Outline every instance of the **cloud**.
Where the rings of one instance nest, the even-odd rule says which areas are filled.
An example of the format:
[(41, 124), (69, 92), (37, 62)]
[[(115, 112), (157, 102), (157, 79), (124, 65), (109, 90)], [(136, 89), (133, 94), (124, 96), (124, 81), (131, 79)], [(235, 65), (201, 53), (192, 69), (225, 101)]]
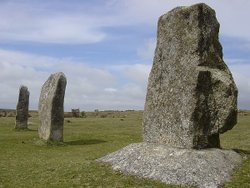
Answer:
[[(65, 108), (68, 112), (72, 108), (79, 108), (82, 110), (91, 110), (98, 109), (102, 110), (109, 109), (119, 110), (132, 109), (142, 109), (145, 101), (146, 90), (148, 75), (152, 65), (141, 64), (108, 66), (105, 68), (95, 68), (86, 63), (80, 63), (71, 59), (61, 59), (19, 52), (0, 49), (0, 80), (1, 78), (0, 86), (3, 92), (0, 93), (0, 99), (1, 107), (15, 108), (18, 94), (18, 89), (20, 85), (27, 85), (30, 91), (30, 105), (31, 109), (37, 109), (40, 92), (42, 85), (47, 79), (51, 73), (62, 71), (64, 72), (67, 78), (67, 85), (65, 99)], [(250, 73), (250, 64), (244, 60), (227, 59), (229, 65), (239, 90), (239, 107), (245, 109), (249, 108), (250, 84), (249, 71)]]
[[(118, 23), (118, 19), (122, 20), (121, 24), (134, 25), (139, 24), (143, 24), (150, 25), (156, 28), (157, 20), (161, 15), (166, 13), (177, 6), (189, 6), (196, 3), (200, 3), (200, 0), (177, 0), (179, 1), (171, 0), (153, 0), (143, 0), (143, 4), (141, 0), (126, 0), (122, 1), (116, 1), (112, 5), (114, 9), (118, 9), (120, 13), (117, 13), (116, 19)], [(221, 25), (221, 34), (233, 37), (237, 37), (246, 39), (250, 41), (250, 25), (246, 23), (246, 18), (250, 18), (250, 10), (249, 12), (250, 1), (246, 0), (234, 1), (223, 0), (217, 1), (204, 0), (203, 2), (207, 4), (213, 8), (216, 12), (217, 17)]]
[(124, 80), (129, 83), (129, 82), (136, 83), (143, 86), (143, 87), (146, 86), (146, 85), (151, 68), (152, 65), (150, 64), (131, 64), (133, 65), (125, 64), (122, 64), (118, 65), (112, 65), (108, 68), (116, 75), (116, 77), (121, 79)]
[[(133, 99), (143, 99), (145, 98), (146, 90), (145, 92), (146, 81), (143, 85), (143, 86), (136, 84), (132, 83), (124, 85), (122, 88), (122, 93), (128, 97), (128, 98)], [(139, 100), (143, 103), (141, 104), (140, 104), (141, 106), (144, 102), (144, 100)]]
[(37, 109), (41, 88), (43, 84), (47, 79), (51, 73), (58, 72), (64, 72), (67, 78), (67, 84), (65, 98), (65, 109), (69, 110), (72, 108), (80, 108), (81, 110), (108, 109), (117, 109), (121, 110), (130, 109), (143, 109), (147, 79), (150, 67), (151, 66), (141, 64), (121, 66), (117, 69), (115, 71), (111, 65), (105, 68), (95, 68), (84, 62), (78, 62), (71, 59), (61, 58), (55, 58), (8, 50), (0, 49), (0, 80), (1, 78), (0, 86), (4, 92), (0, 92), (0, 102), (3, 108), (15, 108), (18, 95), (18, 90), (21, 85), (25, 85), (29, 88), (30, 94), (30, 109)]
[(216, 14), (220, 23), (221, 23), (220, 28), (221, 34), (227, 36), (240, 38), (248, 40), (249, 43), (250, 41), (250, 33), (248, 32), (250, 28), (249, 24), (246, 24), (246, 18), (250, 18), (249, 6), (250, 8), (250, 1), (246, 0), (234, 1), (230, 1), (222, 0), (224, 1), (215, 2), (211, 2), (211, 6), (216, 10)]
[(63, 8), (59, 9), (56, 7), (60, 7), (60, 3), (56, 5), (52, 3), (46, 3), (42, 4), (37, 1), (9, 1), (11, 2), (2, 1), (0, 4), (0, 17), (2, 18), (0, 22), (0, 41), (21, 42), (33, 42), (44, 43), (79, 44), (93, 43), (101, 41), (105, 39), (106, 35), (100, 28), (100, 22), (98, 17), (85, 15), (81, 12), (75, 12), (72, 10), (67, 12)]
[(133, 64), (135, 65), (130, 65), (124, 66), (123, 70), (123, 74), (125, 75), (128, 80), (131, 80), (136, 83), (140, 84), (145, 85), (146, 81), (147, 83), (149, 73), (151, 68), (151, 65), (139, 64)]
[[(142, 109), (146, 93), (146, 86), (154, 52), (156, 36), (150, 31), (155, 31), (158, 17), (177, 6), (198, 3), (198, 0), (181, 0), (177, 1), (155, 0), (122, 0), (92, 1), (79, 1), (75, 3), (61, 0), (47, 1), (14, 0), (0, 2), (0, 45), (12, 49), (17, 49), (21, 51), (5, 50), (0, 48), (0, 86), (3, 92), (0, 93), (0, 101), (3, 106), (15, 108), (19, 86), (23, 84), (29, 86), (31, 93), (31, 107), (36, 109), (41, 87), (51, 73), (61, 71), (66, 74), (68, 82), (65, 99), (65, 106), (67, 110), (71, 108), (79, 107), (83, 110), (100, 109)], [(205, 0), (204, 2), (214, 8), (221, 26), (221, 32), (223, 36), (228, 36), (229, 41), (240, 38), (232, 50), (231, 42), (228, 42), (230, 58), (234, 55), (234, 49), (239, 49), (234, 58), (242, 57), (238, 52), (244, 49), (246, 54), (250, 48), (250, 27), (244, 19), (250, 17), (250, 12), (248, 8), (250, 4), (247, 0), (235, 1), (222, 0), (218, 2)], [(249, 59), (243, 57), (245, 63), (232, 61), (229, 64), (239, 88), (239, 106), (246, 109), (249, 103), (249, 78), (246, 69), (249, 73)], [(89, 45), (74, 45), (74, 49), (69, 48), (73, 44), (91, 44), (92, 54), (99, 54), (92, 57), (79, 56), (75, 58), (88, 59), (88, 61), (75, 61), (73, 50), (80, 52), (87, 49)], [(46, 54), (46, 50), (40, 49), (49, 46), (52, 50), (53, 44), (60, 44), (60, 50), (56, 49), (56, 53), (50, 52), (49, 54), (60, 57), (52, 57), (48, 55), (37, 55), (41, 53)], [(106, 49), (122, 49), (122, 53), (116, 56), (116, 51), (106, 55)], [(33, 52), (28, 51), (35, 45)], [(99, 67), (94, 63), (98, 61)], [(113, 45), (118, 41), (119, 45)], [(243, 46), (241, 41), (245, 41)], [(65, 50), (70, 50), (64, 54)]]
[[(113, 37), (112, 34), (105, 31), (105, 27), (114, 28), (128, 26), (140, 26), (145, 25), (155, 29), (158, 17), (177, 6), (187, 6), (201, 1), (197, 0), (181, 0), (177, 1), (171, 0), (167, 1), (165, 0), (143, 0), (143, 4), (141, 0), (118, 0), (120, 1), (111, 0), (94, 2), (80, 1), (76, 3), (70, 3), (67, 1), (43, 1), (43, 2), (27, 0), (0, 1), (0, 17), (2, 18), (0, 22), (0, 37), (1, 41), (18, 41), (46, 43), (73, 44), (81, 44), (101, 42), (109, 37)], [(233, 1), (223, 0), (216, 2), (205, 0), (203, 1), (216, 10), (217, 16), (221, 23), (221, 33), (228, 36), (244, 38), (250, 41), (249, 24), (246, 24), (246, 18), (250, 17), (250, 13), (248, 9), (250, 2), (247, 0)]]
[(249, 107), (250, 101), (250, 78), (249, 74), (250, 70), (250, 62), (249, 60), (247, 64), (245, 61), (246, 60), (241, 61), (236, 59), (237, 63), (230, 63), (235, 61), (233, 58), (232, 60), (228, 60), (230, 64), (229, 66), (232, 73), (237, 86), (239, 91), (238, 96), (238, 107), (241, 109), (250, 109)]
[(149, 38), (144, 45), (137, 49), (137, 53), (138, 57), (144, 60), (152, 62), (153, 60), (154, 55), (154, 51), (156, 47), (156, 38)]
[(113, 88), (105, 88), (104, 91), (110, 93), (111, 94), (115, 94), (113, 93), (117, 92), (117, 89)]
[(30, 103), (31, 109), (36, 109), (38, 105), (38, 101), (42, 85), (47, 79), (51, 73), (58, 72), (64, 72), (67, 78), (67, 85), (65, 101), (66, 110), (75, 106), (83, 106), (87, 96), (94, 100), (95, 96), (100, 96), (105, 88), (114, 86), (116, 82), (115, 78), (107, 71), (100, 69), (94, 68), (86, 64), (72, 61), (67, 59), (58, 59), (50, 57), (42, 56), (12, 51), (2, 50), (1, 48), (0, 53), (0, 78), (2, 81), (0, 85), (4, 92), (0, 92), (0, 103), (5, 105), (7, 107), (15, 108), (18, 94), (18, 89), (20, 85), (26, 85), (30, 91)]

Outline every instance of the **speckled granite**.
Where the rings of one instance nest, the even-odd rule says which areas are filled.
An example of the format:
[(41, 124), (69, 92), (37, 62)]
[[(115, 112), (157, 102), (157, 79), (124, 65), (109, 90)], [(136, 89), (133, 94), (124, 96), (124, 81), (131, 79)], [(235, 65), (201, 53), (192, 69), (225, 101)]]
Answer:
[(147, 143), (135, 143), (137, 144), (132, 144), (117, 151), (101, 158), (98, 161), (111, 164), (113, 169), (117, 171), (121, 171), (123, 173), (151, 179), (159, 180), (168, 184), (191, 185), (195, 185), (201, 188), (213, 188), (218, 186), (229, 180), (233, 170), (241, 164), (241, 156), (235, 152), (230, 150), (212, 149), (194, 150), (196, 149), (182, 149), (172, 148), (162, 145)]

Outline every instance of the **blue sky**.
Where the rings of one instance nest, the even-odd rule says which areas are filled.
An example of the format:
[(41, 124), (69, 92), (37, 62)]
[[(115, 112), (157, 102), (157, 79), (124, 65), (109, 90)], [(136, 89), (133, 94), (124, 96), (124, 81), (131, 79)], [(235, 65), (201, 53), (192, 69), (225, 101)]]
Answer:
[[(97, 109), (103, 110), (108, 109), (118, 110), (133, 109), (143, 109), (148, 75), (151, 69), (155, 46), (157, 23), (158, 17), (177, 6), (187, 6), (201, 1), (188, 0), (79, 0), (0, 0), (0, 7), (0, 89), (0, 108), (16, 108), (19, 85), (27, 85), (30, 91), (30, 109), (37, 109), (41, 87), (51, 73), (61, 71), (65, 73), (68, 81), (65, 98), (65, 111), (75, 107), (86, 111)], [(250, 109), (250, 25), (246, 23), (250, 16), (250, 1), (244, 0), (235, 1), (229, 0), (221, 0), (219, 1), (202, 1), (214, 8), (221, 26), (220, 31), (220, 39), (223, 46), (224, 59), (232, 72), (239, 90), (239, 109)]]

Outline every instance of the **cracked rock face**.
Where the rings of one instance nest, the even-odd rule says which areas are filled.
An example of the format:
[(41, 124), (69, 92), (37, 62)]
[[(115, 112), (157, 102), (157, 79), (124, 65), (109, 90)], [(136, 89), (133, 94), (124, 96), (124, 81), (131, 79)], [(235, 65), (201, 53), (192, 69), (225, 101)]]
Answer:
[(143, 121), (144, 141), (151, 143), (163, 144), (171, 147), (188, 148), (196, 148), (198, 149), (216, 147), (220, 147), (219, 134), (223, 133), (233, 128), (237, 121), (237, 89), (231, 74), (227, 66), (223, 60), (222, 48), (218, 38), (219, 24), (216, 18), (215, 11), (205, 4), (197, 4), (189, 7), (178, 7), (160, 17), (158, 22), (157, 45), (152, 69), (149, 78)]
[(60, 72), (58, 73), (52, 74), (44, 84), (42, 88), (39, 100), (39, 118), (40, 124), (38, 128), (39, 137), (47, 141), (63, 141), (63, 135), (64, 113), (64, 99), (66, 84), (66, 78), (64, 74)]
[(19, 90), (19, 96), (17, 105), (16, 110), (16, 121), (15, 128), (18, 129), (24, 129), (28, 127), (29, 103), (29, 92), (27, 87), (25, 86), (21, 86)]

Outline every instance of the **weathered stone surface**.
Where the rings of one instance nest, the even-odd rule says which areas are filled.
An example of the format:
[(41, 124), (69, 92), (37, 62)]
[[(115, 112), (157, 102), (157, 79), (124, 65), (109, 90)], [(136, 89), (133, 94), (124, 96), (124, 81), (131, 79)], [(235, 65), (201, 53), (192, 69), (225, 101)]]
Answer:
[(111, 164), (113, 169), (122, 172), (126, 174), (135, 175), (140, 177), (149, 178), (161, 181), (168, 184), (189, 185), (195, 185), (201, 188), (215, 188), (220, 185), (229, 180), (233, 170), (241, 164), (241, 156), (234, 151), (217, 149), (216, 148), (199, 150), (191, 149), (186, 149), (170, 148), (165, 145), (161, 145), (150, 143), (140, 143), (136, 144), (132, 144), (120, 150), (98, 159), (98, 161), (106, 162)]
[(64, 99), (66, 84), (66, 78), (64, 74), (60, 72), (58, 73), (52, 74), (44, 84), (42, 88), (39, 100), (39, 118), (40, 124), (38, 128), (39, 137), (47, 141), (63, 141), (63, 136), (64, 114)]
[(219, 134), (231, 129), (236, 123), (237, 119), (237, 89), (230, 72), (223, 60), (222, 49), (218, 39), (219, 24), (216, 18), (214, 10), (204, 4), (198, 4), (188, 7), (178, 7), (159, 18), (158, 24), (157, 45), (152, 69), (150, 74), (147, 93), (143, 120), (144, 136), (144, 141), (152, 143), (164, 144), (170, 147), (189, 148), (203, 148), (220, 147)]
[(27, 87), (25, 86), (21, 86), (19, 89), (19, 96), (16, 109), (16, 121), (15, 128), (18, 129), (23, 129), (28, 128), (28, 124), (29, 108), (29, 94), (30, 94)]

